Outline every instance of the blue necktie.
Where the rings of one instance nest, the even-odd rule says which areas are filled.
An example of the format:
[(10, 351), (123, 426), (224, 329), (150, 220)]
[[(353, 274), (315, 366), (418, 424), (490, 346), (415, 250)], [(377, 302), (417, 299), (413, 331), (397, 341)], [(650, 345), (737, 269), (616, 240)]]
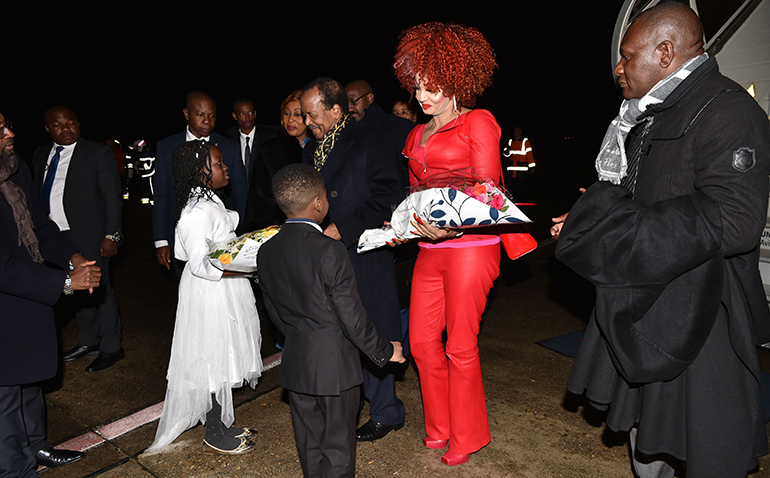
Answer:
[(50, 196), (57, 169), (58, 163), (60, 159), (60, 154), (64, 147), (62, 146), (58, 146), (48, 168), (41, 191), (41, 196), (45, 201), (48, 213), (50, 214)]

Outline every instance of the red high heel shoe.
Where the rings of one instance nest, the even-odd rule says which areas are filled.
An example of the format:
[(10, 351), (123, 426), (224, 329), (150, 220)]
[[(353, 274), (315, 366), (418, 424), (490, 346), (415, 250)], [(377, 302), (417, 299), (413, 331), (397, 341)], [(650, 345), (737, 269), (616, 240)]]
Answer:
[(455, 466), (463, 464), (468, 462), (471, 454), (457, 454), (450, 449), (442, 456), (441, 461), (445, 464), (449, 466)]
[(444, 449), (447, 445), (449, 440), (441, 439), (436, 439), (428, 436), (423, 439), (423, 443), (426, 448), (433, 449)]

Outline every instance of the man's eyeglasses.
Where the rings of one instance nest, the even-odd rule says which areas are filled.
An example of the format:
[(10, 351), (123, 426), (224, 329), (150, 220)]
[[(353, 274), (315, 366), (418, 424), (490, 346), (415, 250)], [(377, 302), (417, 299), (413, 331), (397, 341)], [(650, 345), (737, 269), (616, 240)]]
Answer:
[(368, 93), (365, 94), (360, 96), (359, 98), (355, 99), (350, 99), (348, 100), (349, 104), (354, 105), (356, 105), (359, 100), (366, 96), (367, 96)]
[(12, 131), (13, 127), (13, 123), (9, 121), (7, 121), (1, 126), (0, 127), (0, 133), (2, 133), (2, 137), (4, 138), (8, 136), (9, 136)]

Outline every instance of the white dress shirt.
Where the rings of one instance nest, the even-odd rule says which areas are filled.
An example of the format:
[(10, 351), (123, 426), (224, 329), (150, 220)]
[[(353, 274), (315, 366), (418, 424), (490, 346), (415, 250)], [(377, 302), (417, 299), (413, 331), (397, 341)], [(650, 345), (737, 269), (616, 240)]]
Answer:
[(210, 140), (210, 136), (201, 137), (199, 138), (194, 135), (190, 130), (188, 125), (186, 128), (186, 134), (185, 141), (189, 142), (190, 141), (201, 140), (201, 139), (206, 141), (207, 142), (211, 141)]
[[(199, 138), (194, 135), (190, 130), (188, 125), (185, 132), (185, 140), (186, 142), (198, 140), (204, 140), (209, 143), (210, 140), (210, 136), (201, 137)], [(163, 247), (169, 246), (168, 240), (158, 240), (154, 241), (155, 249)], [(173, 197), (170, 202), (173, 204)], [(173, 177), (172, 179), (172, 185), (173, 183)]]
[(50, 197), (50, 212), (49, 216), (58, 226), (61, 231), (66, 231), (70, 229), (64, 209), (63, 199), (66, 179), (69, 166), (77, 141), (70, 145), (64, 145), (54, 144), (49, 154), (45, 169), (44, 182), (47, 175), (49, 167), (58, 147), (62, 146), (64, 148), (61, 152), (52, 186)]
[(254, 142), (256, 129), (256, 125), (249, 134), (245, 134), (239, 128), (240, 138), (240, 144), (241, 158), (245, 167), (246, 163), (246, 157), (245, 153), (246, 147), (246, 138), (249, 138), (249, 145), (250, 151), (254, 151)]

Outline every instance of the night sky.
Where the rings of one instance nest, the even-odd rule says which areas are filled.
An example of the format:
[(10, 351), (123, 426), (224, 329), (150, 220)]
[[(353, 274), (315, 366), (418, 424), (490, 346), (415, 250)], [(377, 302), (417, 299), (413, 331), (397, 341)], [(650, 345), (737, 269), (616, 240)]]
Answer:
[(230, 116), (231, 102), (240, 95), (254, 99), (260, 124), (277, 124), (282, 97), (320, 76), (330, 76), (344, 83), (360, 77), (371, 82), (377, 102), (388, 111), (395, 99), (408, 99), (408, 93), (400, 89), (392, 70), (393, 53), (400, 31), (424, 21), (455, 21), (479, 28), (495, 49), (499, 65), (494, 85), (480, 100), (477, 107), (490, 109), (508, 137), (515, 121), (522, 124), (534, 143), (566, 137), (581, 138), (594, 156), (607, 124), (616, 115), (620, 99), (611, 74), (610, 51), (611, 34), (621, 3), (614, 7), (585, 6), (584, 2), (509, 2), (500, 10), (486, 5), (493, 2), (434, 2), (430, 7), (397, 2), (285, 4), (280, 7), (259, 7), (269, 2), (186, 2), (183, 11), (172, 10), (167, 3), (100, 2), (91, 7), (80, 1), (76, 7), (64, 2), (6, 2), (1, 6), (3, 53), (0, 110), (14, 125), (17, 152), (28, 159), (36, 147), (50, 140), (43, 128), (43, 110), (56, 102), (70, 105), (79, 115), (83, 137), (98, 141), (114, 136), (124, 144), (141, 137), (153, 143), (184, 128), (185, 122), (181, 112), (187, 92), (194, 89), (208, 90), (219, 104), (216, 130), (223, 134), (234, 122)]

